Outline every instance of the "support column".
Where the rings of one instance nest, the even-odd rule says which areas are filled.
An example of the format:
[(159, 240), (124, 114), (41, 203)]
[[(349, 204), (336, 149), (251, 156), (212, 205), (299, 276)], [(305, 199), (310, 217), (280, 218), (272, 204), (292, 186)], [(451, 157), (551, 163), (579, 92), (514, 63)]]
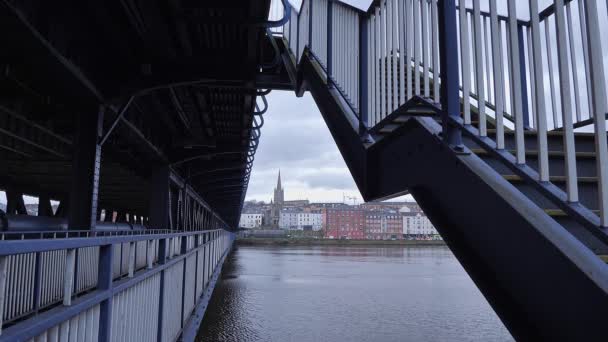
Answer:
[(6, 191), (7, 203), (7, 207), (6, 214), (12, 214), (27, 215), (27, 211), (24, 202), (22, 193), (10, 189)]
[(50, 197), (47, 195), (41, 195), (39, 196), (38, 209), (38, 216), (49, 216), (49, 217), (53, 216), (53, 214)]
[(169, 166), (163, 166), (154, 172), (151, 178), (150, 205), (149, 206), (149, 227), (157, 229), (168, 229), (169, 225), (169, 189), (170, 183), (169, 170)]
[(69, 212), (68, 217), (68, 225), (69, 229), (91, 229), (95, 227), (97, 215), (98, 193), (100, 172), (101, 152), (101, 147), (99, 144), (99, 140), (102, 134), (103, 122), (103, 106), (100, 106), (96, 114), (92, 115), (84, 114), (78, 116), (77, 121), (76, 148), (74, 154)]

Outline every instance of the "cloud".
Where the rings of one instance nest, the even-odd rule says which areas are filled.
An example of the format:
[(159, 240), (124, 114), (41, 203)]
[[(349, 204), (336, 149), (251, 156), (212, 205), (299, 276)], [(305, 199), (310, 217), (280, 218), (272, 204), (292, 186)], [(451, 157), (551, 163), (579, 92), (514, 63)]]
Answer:
[(255, 157), (254, 165), (247, 195), (247, 199), (269, 200), (276, 183), (277, 174), (280, 168), (287, 199), (306, 198), (317, 201), (333, 201), (342, 200), (342, 192), (361, 197), (338, 149), (312, 97), (308, 94), (299, 99), (291, 92), (274, 91), (268, 97), (269, 103), (269, 110), (264, 116), (265, 121), (259, 147)]

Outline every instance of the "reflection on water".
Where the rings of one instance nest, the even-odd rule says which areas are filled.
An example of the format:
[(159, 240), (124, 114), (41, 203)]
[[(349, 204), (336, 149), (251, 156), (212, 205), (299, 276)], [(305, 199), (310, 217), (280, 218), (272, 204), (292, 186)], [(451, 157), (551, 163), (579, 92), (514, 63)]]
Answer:
[(216, 288), (199, 334), (199, 341), (371, 341), (375, 342), (394, 341), (509, 341), (513, 339), (447, 247), (324, 247), (240, 247), (233, 252), (225, 264), (221, 280)]

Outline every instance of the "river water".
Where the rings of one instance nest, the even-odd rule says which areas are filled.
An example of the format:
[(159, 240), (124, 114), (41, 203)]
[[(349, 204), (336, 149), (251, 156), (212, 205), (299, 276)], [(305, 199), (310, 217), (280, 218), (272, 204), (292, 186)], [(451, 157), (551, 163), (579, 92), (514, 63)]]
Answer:
[(228, 258), (206, 314), (198, 337), (198, 341), (272, 341), (280, 342), (297, 341), (310, 342), (368, 341), (372, 342), (397, 341), (513, 341), (511, 336), (464, 270), (447, 247), (237, 247)]

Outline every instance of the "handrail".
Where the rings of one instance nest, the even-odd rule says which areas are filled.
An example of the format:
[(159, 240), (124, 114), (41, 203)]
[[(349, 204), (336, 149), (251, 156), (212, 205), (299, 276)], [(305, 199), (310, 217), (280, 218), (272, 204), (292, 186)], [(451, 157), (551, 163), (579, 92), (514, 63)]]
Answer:
[(291, 16), (291, 6), (288, 1), (289, 0), (281, 0), (282, 4), (283, 4), (284, 12), (283, 18), (279, 20), (275, 21), (267, 21), (259, 24), (259, 26), (267, 28), (279, 27), (285, 25), (289, 20)]
[(198, 235), (203, 235), (218, 232), (228, 232), (220, 228), (215, 230), (200, 231), (184, 232), (186, 231), (179, 232), (165, 231), (152, 234), (133, 234), (123, 235), (113, 234), (98, 236), (57, 238), (53, 239), (43, 238), (44, 239), (10, 240), (4, 240), (0, 241), (0, 256), (6, 256), (18, 254), (44, 252), (62, 249), (73, 248), (71, 249), (80, 248), (91, 247), (121, 243), (163, 239), (179, 237), (186, 237)]

